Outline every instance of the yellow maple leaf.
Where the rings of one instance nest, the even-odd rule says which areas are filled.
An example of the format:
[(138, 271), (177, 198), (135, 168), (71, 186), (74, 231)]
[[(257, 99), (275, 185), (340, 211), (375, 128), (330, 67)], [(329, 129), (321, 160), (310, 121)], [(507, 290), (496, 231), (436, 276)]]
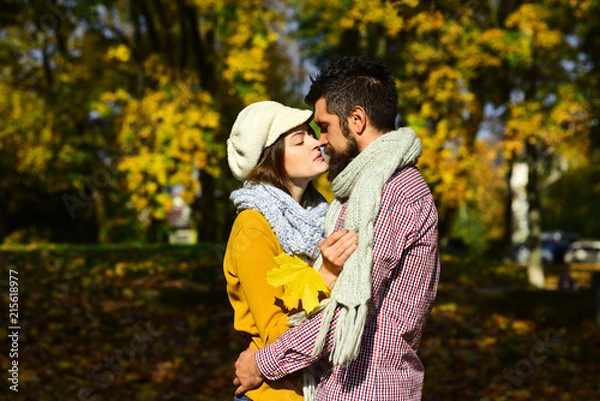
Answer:
[(284, 253), (282, 253), (274, 258), (279, 267), (273, 269), (267, 272), (267, 283), (273, 286), (284, 286), (284, 293), (281, 298), (285, 305), (289, 309), (302, 309), (309, 314), (319, 307), (319, 292), (323, 293), (329, 297), (329, 290), (319, 273), (297, 256), (290, 256)]

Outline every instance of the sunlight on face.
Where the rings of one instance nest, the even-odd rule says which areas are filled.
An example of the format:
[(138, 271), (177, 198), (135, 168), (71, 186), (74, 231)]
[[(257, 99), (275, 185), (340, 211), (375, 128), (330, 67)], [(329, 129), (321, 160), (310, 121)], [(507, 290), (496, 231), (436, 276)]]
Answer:
[(291, 130), (284, 138), (285, 144), (285, 156), (284, 161), (285, 169), (292, 182), (298, 183), (310, 181), (328, 170), (328, 165), (322, 156), (319, 147), (323, 144), (322, 141), (316, 138), (313, 130), (308, 124), (304, 124)]

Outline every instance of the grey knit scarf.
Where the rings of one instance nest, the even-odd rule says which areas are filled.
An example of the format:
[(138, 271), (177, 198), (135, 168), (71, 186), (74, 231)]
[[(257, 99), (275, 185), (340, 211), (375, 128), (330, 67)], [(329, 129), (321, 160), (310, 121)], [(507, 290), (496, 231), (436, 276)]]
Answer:
[[(401, 128), (382, 135), (363, 150), (332, 182), (332, 188), (336, 198), (331, 204), (325, 220), (326, 236), (331, 234), (342, 209), (344, 199), (349, 198), (343, 226), (348, 229), (359, 229), (359, 247), (346, 261), (328, 300), (323, 303), (323, 318), (314, 350), (315, 355), (321, 351), (337, 306), (341, 308), (335, 330), (332, 351), (329, 358), (333, 365), (342, 365), (350, 362), (358, 356), (367, 315), (367, 303), (371, 296), (371, 278), (373, 259), (374, 224), (379, 211), (382, 193), (384, 186), (394, 172), (405, 166), (415, 164), (422, 152), (421, 142), (411, 128)], [(304, 392), (305, 400), (315, 399), (315, 376), (305, 371), (304, 380)], [(314, 269), (319, 269), (323, 261), (319, 258), (314, 265)]]
[(276, 187), (262, 183), (255, 183), (246, 181), (243, 187), (232, 192), (230, 197), (238, 211), (249, 209), (259, 211), (266, 219), (273, 230), (284, 252), (290, 255), (298, 255), (308, 262), (311, 258), (320, 256), (319, 242), (324, 238), (324, 221), (328, 205), (324, 198), (320, 197), (315, 204), (309, 204), (305, 209), (289, 195)]

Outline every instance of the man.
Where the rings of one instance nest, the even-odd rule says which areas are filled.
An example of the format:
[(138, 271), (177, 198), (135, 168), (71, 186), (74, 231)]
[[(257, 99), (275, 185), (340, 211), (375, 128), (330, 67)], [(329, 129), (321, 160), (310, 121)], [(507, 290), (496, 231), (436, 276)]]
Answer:
[[(315, 109), (315, 122), (319, 125), (330, 159), (329, 176), (336, 199), (331, 204), (326, 221), (326, 233), (343, 228), (358, 230), (359, 248), (351, 255), (333, 288), (330, 299), (321, 311), (284, 333), (275, 343), (260, 350), (243, 352), (236, 363), (236, 396), (269, 380), (277, 380), (291, 373), (311, 366), (319, 371), (320, 378), (316, 390), (316, 400), (395, 400), (417, 400), (421, 398), (424, 374), (424, 369), (417, 352), (423, 329), (434, 303), (440, 271), (437, 229), (438, 215), (432, 195), (415, 164), (421, 153), (421, 143), (410, 128), (395, 129), (398, 97), (394, 80), (388, 67), (382, 61), (362, 56), (344, 57), (327, 67), (314, 79), (306, 99)], [(312, 399), (315, 390), (309, 375), (305, 375), (305, 397)], [(330, 364), (324, 370), (322, 366), (326, 359)]]

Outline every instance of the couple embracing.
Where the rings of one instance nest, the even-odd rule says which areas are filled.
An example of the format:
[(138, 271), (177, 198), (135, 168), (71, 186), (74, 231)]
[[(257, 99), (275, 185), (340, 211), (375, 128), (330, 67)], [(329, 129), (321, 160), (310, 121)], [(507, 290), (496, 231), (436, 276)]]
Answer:
[[(420, 400), (425, 370), (417, 354), (423, 328), (434, 304), (440, 272), (438, 240), (438, 215), (432, 194), (415, 165), (422, 151), (421, 142), (410, 128), (396, 128), (398, 96), (394, 80), (387, 65), (379, 60), (362, 56), (343, 57), (329, 65), (314, 78), (306, 100), (315, 112), (287, 107), (272, 101), (253, 103), (241, 111), (233, 126), (228, 143), (228, 162), (234, 176), (245, 184), (230, 195), (238, 211), (229, 239), (223, 267), (230, 301), (234, 311), (234, 328), (246, 338), (249, 345), (236, 361), (235, 400), (301, 400)], [(306, 272), (297, 276), (312, 279), (296, 282), (294, 288), (305, 284), (302, 295), (320, 288), (317, 307), (302, 311), (304, 297), (296, 309), (289, 306), (292, 277), (282, 285), (271, 282), (282, 255), (294, 256), (306, 264)], [(312, 185), (312, 180), (327, 171), (335, 198), (329, 206)], [(316, 136), (309, 124), (313, 118), (320, 129), (320, 137)]]

